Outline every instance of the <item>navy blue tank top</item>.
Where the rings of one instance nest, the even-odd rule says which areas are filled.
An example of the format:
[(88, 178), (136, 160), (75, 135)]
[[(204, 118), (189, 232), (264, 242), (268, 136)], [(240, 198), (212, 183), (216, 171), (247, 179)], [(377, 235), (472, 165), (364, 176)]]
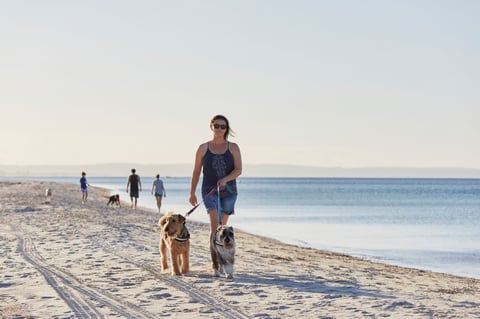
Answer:
[[(202, 197), (210, 192), (214, 187), (216, 190), (218, 180), (230, 174), (234, 169), (234, 161), (232, 153), (230, 151), (230, 146), (228, 143), (228, 148), (224, 154), (215, 154), (210, 151), (209, 144), (207, 150), (203, 158), (203, 163)], [(227, 182), (225, 189), (221, 190), (220, 195), (222, 197), (237, 193), (236, 179), (231, 181)]]

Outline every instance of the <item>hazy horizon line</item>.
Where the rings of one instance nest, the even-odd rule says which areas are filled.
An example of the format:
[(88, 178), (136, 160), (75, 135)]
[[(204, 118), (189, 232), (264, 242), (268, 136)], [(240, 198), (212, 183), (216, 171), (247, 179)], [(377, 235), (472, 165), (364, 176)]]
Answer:
[[(480, 168), (458, 167), (424, 167), (394, 166), (365, 166), (361, 167), (319, 166), (292, 164), (244, 164), (242, 177), (361, 177), (406, 178), (410, 177), (443, 178), (480, 178)], [(187, 177), (192, 175), (193, 164), (182, 163), (178, 164), (137, 164), (121, 162), (106, 163), (79, 165), (45, 165), (41, 164), (35, 165), (0, 165), (0, 176), (79, 176), (82, 171), (86, 171), (88, 176), (125, 176), (129, 174), (131, 169), (135, 167), (139, 175), (147, 176), (152, 175)]]

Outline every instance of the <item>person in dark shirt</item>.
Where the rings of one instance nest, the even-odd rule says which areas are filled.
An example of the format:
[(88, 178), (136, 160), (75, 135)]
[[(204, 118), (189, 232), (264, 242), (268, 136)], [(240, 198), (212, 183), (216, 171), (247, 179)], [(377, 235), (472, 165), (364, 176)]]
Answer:
[[(189, 202), (193, 205), (197, 205), (196, 189), (202, 172), (203, 176), (201, 191), (203, 201), (210, 219), (210, 240), (212, 239), (219, 224), (219, 219), (217, 210), (218, 204), (218, 198), (220, 197), (221, 214), (221, 219), (220, 224), (224, 225), (227, 224), (229, 216), (234, 215), (234, 208), (237, 196), (237, 189), (236, 178), (242, 174), (242, 165), (241, 154), (238, 144), (228, 141), (228, 137), (232, 134), (228, 119), (222, 115), (215, 115), (210, 122), (210, 128), (213, 134), (213, 139), (200, 145), (196, 151), (195, 162), (192, 176)], [(220, 189), (220, 196), (216, 192), (218, 186)], [(215, 190), (214, 194), (211, 190)]]
[(140, 177), (136, 174), (136, 170), (134, 167), (131, 171), (132, 174), (128, 177), (127, 185), (126, 188), (126, 192), (129, 193), (130, 191), (131, 204), (131, 208), (136, 209), (137, 207), (137, 200), (139, 196), (139, 191), (140, 193), (142, 191), (141, 186), (141, 182)]

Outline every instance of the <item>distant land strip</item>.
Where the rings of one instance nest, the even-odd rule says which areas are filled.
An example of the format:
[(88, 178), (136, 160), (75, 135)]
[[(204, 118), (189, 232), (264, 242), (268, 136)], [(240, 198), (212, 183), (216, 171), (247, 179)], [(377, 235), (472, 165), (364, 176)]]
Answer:
[[(361, 167), (355, 168), (333, 167), (325, 167), (279, 164), (244, 164), (242, 177), (303, 177), (346, 178), (480, 178), (480, 168), (433, 167)], [(152, 176), (159, 174), (164, 177), (190, 177), (194, 164), (157, 164), (111, 163), (103, 164), (73, 165), (0, 165), (0, 176), (80, 176), (82, 171), (87, 172), (87, 176), (129, 176), (131, 168), (135, 168), (140, 176)]]

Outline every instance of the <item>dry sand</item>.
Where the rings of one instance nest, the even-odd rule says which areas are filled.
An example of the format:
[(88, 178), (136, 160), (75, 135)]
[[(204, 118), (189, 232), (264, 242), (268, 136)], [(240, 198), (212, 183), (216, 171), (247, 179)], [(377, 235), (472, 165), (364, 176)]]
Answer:
[[(283, 244), (273, 240), (237, 231), (236, 273), (233, 280), (211, 277), (208, 243), (208, 225), (189, 221), (188, 225), (191, 235), (191, 273), (176, 278), (160, 270), (157, 222), (160, 214), (146, 210), (132, 210), (126, 205), (119, 208), (107, 208), (106, 190), (91, 188), (87, 204), (82, 206), (79, 186), (68, 184), (37, 182), (0, 182), (0, 318), (287, 318), (480, 318), (480, 280), (381, 264), (333, 253)], [(47, 187), (54, 189), (51, 203), (45, 203), (44, 192)]]

